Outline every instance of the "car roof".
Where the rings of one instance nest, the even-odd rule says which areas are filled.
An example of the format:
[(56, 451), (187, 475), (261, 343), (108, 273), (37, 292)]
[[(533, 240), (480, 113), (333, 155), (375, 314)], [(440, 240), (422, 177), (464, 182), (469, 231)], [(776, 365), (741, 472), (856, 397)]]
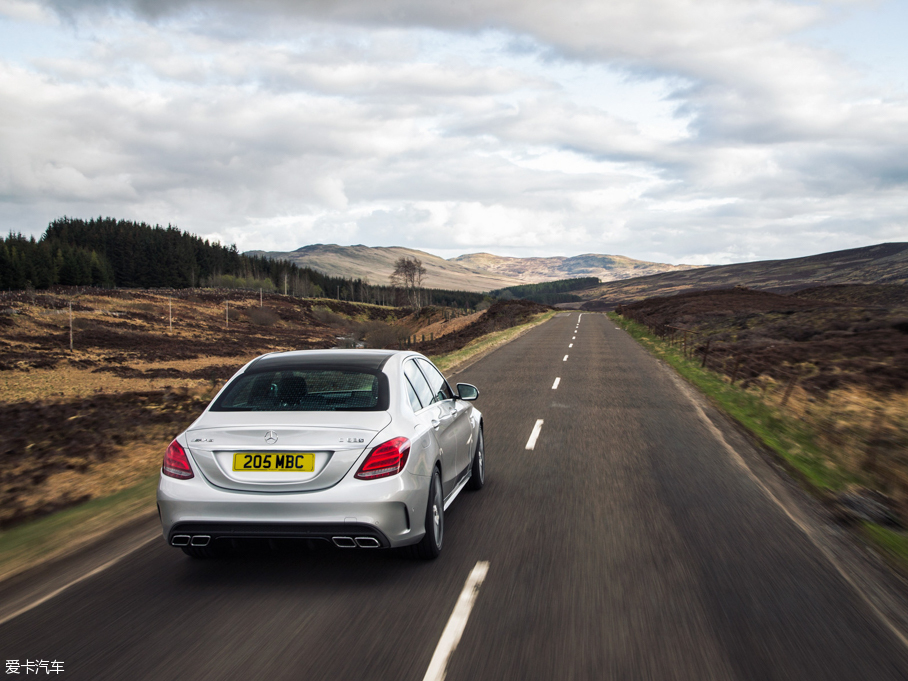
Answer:
[(380, 371), (389, 358), (401, 352), (390, 350), (330, 350), (309, 350), (274, 353), (263, 356), (251, 362), (245, 371), (257, 371), (322, 366), (342, 367), (372, 371)]

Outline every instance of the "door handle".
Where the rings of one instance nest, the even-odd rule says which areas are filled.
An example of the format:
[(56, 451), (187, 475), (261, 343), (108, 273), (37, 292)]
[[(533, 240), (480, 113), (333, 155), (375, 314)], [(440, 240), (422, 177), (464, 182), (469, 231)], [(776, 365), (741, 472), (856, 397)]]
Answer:
[(432, 427), (437, 430), (440, 427), (441, 423), (439, 420), (433, 419), (432, 418), (431, 423)]

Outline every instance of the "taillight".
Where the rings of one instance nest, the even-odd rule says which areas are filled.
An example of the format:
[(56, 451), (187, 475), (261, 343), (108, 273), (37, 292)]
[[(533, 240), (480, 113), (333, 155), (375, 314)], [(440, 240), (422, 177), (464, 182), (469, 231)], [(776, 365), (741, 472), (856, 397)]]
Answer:
[(185, 452), (178, 442), (174, 439), (168, 448), (163, 461), (162, 470), (163, 474), (173, 478), (184, 479), (189, 479), (194, 477), (194, 475)]
[(371, 451), (354, 477), (363, 480), (371, 480), (390, 476), (398, 473), (403, 470), (408, 458), (410, 450), (410, 441), (403, 437), (398, 437), (377, 446)]

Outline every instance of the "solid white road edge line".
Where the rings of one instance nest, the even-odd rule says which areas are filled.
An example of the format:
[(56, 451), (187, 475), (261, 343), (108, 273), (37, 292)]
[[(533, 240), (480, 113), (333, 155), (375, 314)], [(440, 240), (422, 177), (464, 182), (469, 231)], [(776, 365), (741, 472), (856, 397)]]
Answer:
[(560, 383), (560, 377), (556, 377), (552, 386), (552, 390), (553, 390), (557, 389)]
[(567, 361), (569, 355), (566, 354), (563, 358), (563, 361)]
[(132, 547), (125, 552), (98, 567), (58, 588), (45, 596), (41, 597), (0, 620), (0, 626), (48, 601), (67, 590), (71, 587), (104, 571), (121, 561), (124, 558), (158, 538), (160, 534), (155, 534), (138, 544)]
[(478, 593), (479, 588), (488, 573), (489, 561), (479, 561), (475, 565), (467, 579), (453, 611), (443, 631), (425, 675), (422, 681), (444, 681), (447, 664), (450, 657), (460, 640)]
[(536, 442), (541, 431), (541, 428), (544, 422), (544, 419), (538, 419), (535, 424), (528, 440), (525, 447), (526, 450), (534, 450)]

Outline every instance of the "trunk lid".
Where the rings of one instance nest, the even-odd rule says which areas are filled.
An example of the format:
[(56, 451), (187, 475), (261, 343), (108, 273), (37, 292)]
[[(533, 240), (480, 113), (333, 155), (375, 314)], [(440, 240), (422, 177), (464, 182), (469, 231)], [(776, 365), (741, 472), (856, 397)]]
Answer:
[[(202, 475), (215, 486), (231, 490), (257, 492), (298, 492), (325, 489), (338, 483), (349, 471), (363, 452), (372, 444), (378, 433), (391, 423), (388, 412), (372, 412), (292, 412), (288, 413), (272, 412), (207, 412), (184, 433), (189, 452)], [(234, 455), (238, 453), (282, 455), (314, 454), (314, 468), (313, 472), (295, 471), (233, 471)]]

